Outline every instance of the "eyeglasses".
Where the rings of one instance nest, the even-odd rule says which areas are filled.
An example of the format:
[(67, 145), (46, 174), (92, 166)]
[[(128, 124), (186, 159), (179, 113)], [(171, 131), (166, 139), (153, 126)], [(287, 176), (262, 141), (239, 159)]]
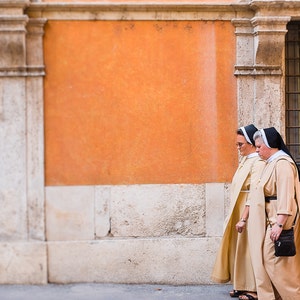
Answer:
[(239, 142), (235, 144), (237, 145), (236, 146), (239, 148), (240, 148), (245, 144), (247, 143), (243, 143)]

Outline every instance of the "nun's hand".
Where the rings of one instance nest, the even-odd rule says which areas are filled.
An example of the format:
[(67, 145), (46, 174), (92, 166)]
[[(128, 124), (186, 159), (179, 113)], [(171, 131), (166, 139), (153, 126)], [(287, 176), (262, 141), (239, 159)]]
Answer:
[(282, 225), (278, 226), (276, 223), (272, 228), (270, 235), (270, 238), (273, 242), (277, 241), (280, 236), (281, 232), (282, 232), (282, 227), (283, 227)]
[(246, 224), (246, 222), (241, 220), (236, 224), (236, 230), (240, 233), (242, 233), (244, 228)]

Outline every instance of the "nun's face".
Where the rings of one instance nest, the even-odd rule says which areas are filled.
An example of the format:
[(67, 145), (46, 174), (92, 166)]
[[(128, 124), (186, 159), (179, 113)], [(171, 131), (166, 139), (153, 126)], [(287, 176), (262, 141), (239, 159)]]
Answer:
[(236, 145), (238, 149), (241, 156), (246, 156), (250, 154), (251, 153), (255, 152), (255, 147), (250, 144), (249, 144), (243, 135), (241, 135), (237, 134), (236, 143)]
[(256, 151), (260, 157), (261, 158), (264, 160), (266, 160), (272, 155), (271, 150), (271, 149), (266, 146), (261, 138), (257, 138), (255, 141)]

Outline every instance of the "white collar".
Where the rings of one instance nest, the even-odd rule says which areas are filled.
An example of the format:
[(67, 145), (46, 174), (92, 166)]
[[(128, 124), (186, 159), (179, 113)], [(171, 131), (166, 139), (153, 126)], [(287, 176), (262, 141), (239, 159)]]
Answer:
[(282, 150), (280, 150), (278, 151), (271, 156), (267, 159), (267, 163), (271, 162), (280, 156), (289, 156), (287, 153)]

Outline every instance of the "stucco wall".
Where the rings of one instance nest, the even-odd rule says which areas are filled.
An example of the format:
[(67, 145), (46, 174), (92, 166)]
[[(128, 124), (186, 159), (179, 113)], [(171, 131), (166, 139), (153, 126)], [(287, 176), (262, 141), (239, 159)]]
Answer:
[(233, 74), (235, 55), (235, 45), (234, 28), (231, 22), (171, 21), (97, 21), (67, 22), (49, 21), (45, 27), (44, 52), (46, 69), (45, 84), (45, 139), (46, 185), (134, 184), (159, 183), (157, 184), (224, 182), (229, 181), (236, 165), (236, 159), (233, 133), (237, 124), (236, 79)]

